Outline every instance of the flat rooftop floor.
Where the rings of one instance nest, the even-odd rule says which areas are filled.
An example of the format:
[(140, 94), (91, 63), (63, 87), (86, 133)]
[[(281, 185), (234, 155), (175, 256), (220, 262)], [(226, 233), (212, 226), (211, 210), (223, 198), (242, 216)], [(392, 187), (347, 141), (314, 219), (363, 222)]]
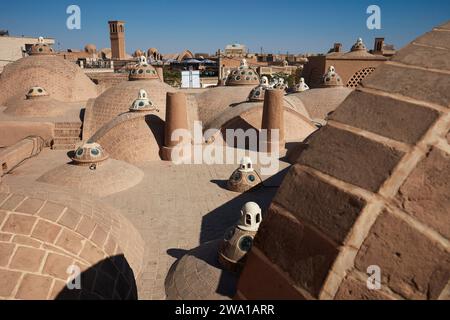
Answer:
[[(226, 230), (238, 221), (241, 207), (248, 201), (256, 201), (265, 212), (280, 184), (289, 164), (280, 161), (280, 173), (272, 177), (263, 177), (266, 186), (249, 193), (241, 194), (226, 190), (223, 185), (238, 165), (175, 165), (170, 162), (156, 161), (158, 162), (148, 162), (138, 166), (146, 175), (138, 185), (123, 191), (100, 199), (119, 209), (126, 218), (130, 220), (141, 234), (146, 244), (143, 272), (136, 281), (140, 299), (165, 299), (164, 281), (170, 266), (187, 251), (209, 241), (222, 238)], [(67, 152), (45, 149), (36, 157), (28, 160), (2, 179), (6, 184), (19, 189), (21, 185), (29, 185), (49, 170), (68, 162)]]

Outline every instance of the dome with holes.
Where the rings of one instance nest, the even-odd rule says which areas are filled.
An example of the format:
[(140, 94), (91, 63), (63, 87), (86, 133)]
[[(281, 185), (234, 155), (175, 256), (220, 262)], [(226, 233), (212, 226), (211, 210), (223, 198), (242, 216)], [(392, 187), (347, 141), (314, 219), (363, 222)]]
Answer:
[(130, 111), (136, 112), (137, 111), (152, 111), (156, 110), (156, 106), (153, 103), (148, 97), (147, 93), (144, 89), (140, 89), (139, 91), (138, 98), (135, 100), (130, 108)]
[(261, 79), (260, 84), (253, 89), (252, 90), (249, 95), (248, 100), (251, 101), (264, 101), (265, 91), (270, 87), (269, 84), (268, 78), (266, 76), (262, 76)]
[(145, 56), (141, 55), (140, 57), (139, 55), (139, 62), (130, 70), (129, 79), (130, 80), (142, 80), (155, 79), (159, 79), (157, 72), (154, 67), (150, 65), (147, 61), (147, 59)]
[(98, 143), (85, 143), (76, 150), (74, 155), (72, 159), (75, 163), (81, 165), (85, 165), (96, 164), (106, 160), (109, 156)]
[(44, 43), (44, 39), (43, 37), (39, 37), (38, 39), (38, 43), (37, 43), (33, 45), (32, 46), (29, 52), (30, 55), (53, 55), (55, 54), (52, 48), (48, 44)]
[(302, 77), (297, 85), (294, 86), (294, 92), (302, 92), (306, 91), (310, 89), (308, 85), (306, 83), (303, 77)]
[(227, 78), (226, 83), (227, 86), (234, 86), (253, 85), (257, 85), (260, 83), (260, 79), (258, 73), (254, 70), (248, 66), (247, 61), (243, 58), (239, 67), (230, 72)]
[(95, 54), (97, 51), (97, 49), (95, 45), (93, 44), (87, 44), (84, 49), (85, 52), (91, 54)]
[(229, 179), (227, 183), (227, 187), (230, 191), (239, 192), (245, 192), (259, 185), (263, 181), (259, 175), (253, 167), (252, 160), (248, 157), (244, 157), (241, 161), (239, 168), (235, 170)]
[(364, 43), (363, 42), (362, 38), (358, 38), (356, 43), (352, 46), (351, 50), (352, 52), (357, 51), (367, 51), (367, 49)]
[(343, 86), (343, 82), (341, 78), (337, 73), (334, 67), (332, 66), (331, 65), (328, 69), (327, 73), (323, 76), (323, 80), (322, 87), (338, 87)]
[(26, 95), (27, 100), (28, 99), (34, 99), (49, 96), (48, 92), (43, 88), (42, 87), (34, 86), (33, 88), (32, 86)]

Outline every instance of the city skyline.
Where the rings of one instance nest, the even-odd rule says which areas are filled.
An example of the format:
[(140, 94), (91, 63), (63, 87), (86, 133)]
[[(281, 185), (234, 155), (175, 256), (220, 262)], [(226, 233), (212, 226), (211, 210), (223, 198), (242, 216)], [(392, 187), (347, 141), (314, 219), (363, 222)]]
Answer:
[[(260, 52), (262, 47), (264, 52), (279, 53), (325, 53), (336, 42), (341, 42), (347, 52), (358, 37), (362, 37), (367, 46), (372, 49), (374, 37), (386, 37), (386, 42), (400, 48), (413, 39), (433, 26), (446, 21), (446, 13), (450, 11), (450, 3), (432, 0), (425, 3), (417, 1), (348, 1), (344, 3), (325, 1), (319, 3), (303, 3), (299, 1), (287, 1), (284, 5), (274, 6), (265, 1), (227, 2), (227, 6), (223, 9), (223, 3), (202, 1), (186, 4), (178, 0), (167, 3), (133, 1), (131, 6), (129, 2), (109, 1), (90, 2), (83, 0), (74, 2), (64, 1), (42, 1), (38, 3), (25, 0), (19, 3), (5, 3), (0, 14), (0, 29), (9, 30), (11, 36), (42, 36), (56, 38), (56, 50), (81, 49), (88, 43), (93, 43), (99, 48), (110, 47), (108, 20), (124, 20), (126, 24), (126, 47), (128, 54), (138, 49), (145, 50), (153, 46), (165, 53), (179, 52), (185, 49), (195, 52), (212, 53), (230, 43), (241, 43), (246, 45), (250, 52)], [(370, 4), (377, 4), (381, 9), (382, 30), (369, 30), (366, 25), (366, 21), (369, 16), (365, 11)], [(81, 30), (68, 30), (65, 22), (69, 16), (66, 12), (67, 6), (74, 4), (81, 8)]]

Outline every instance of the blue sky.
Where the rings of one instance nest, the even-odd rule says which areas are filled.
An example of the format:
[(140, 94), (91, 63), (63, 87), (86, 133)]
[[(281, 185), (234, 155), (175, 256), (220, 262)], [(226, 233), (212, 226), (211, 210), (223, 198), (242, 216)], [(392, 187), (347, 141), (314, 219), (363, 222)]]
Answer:
[[(180, 0), (131, 0), (127, 1), (101, 0), (39, 0), (22, 0), (18, 1), (2, 0), (0, 7), (0, 29), (8, 29), (11, 35), (42, 36), (54, 37), (60, 43), (55, 49), (82, 48), (87, 43), (95, 43), (98, 48), (110, 47), (107, 20), (126, 20), (126, 50), (130, 53), (139, 48), (146, 50), (151, 47), (157, 47), (162, 53), (171, 53), (189, 49), (194, 52), (203, 52), (212, 53), (230, 43), (236, 42), (245, 44), (253, 52), (259, 52), (262, 46), (265, 52), (284, 53), (325, 52), (336, 42), (341, 42), (347, 51), (359, 36), (364, 39), (368, 47), (372, 48), (374, 37), (381, 36), (385, 37), (387, 43), (391, 43), (400, 48), (421, 34), (450, 19), (450, 1), (446, 0), (345, 0), (341, 1), (331, 0), (312, 1), (294, 0), (227, 0), (223, 1), (211, 0), (184, 1)], [(382, 30), (368, 30), (366, 26), (367, 15), (366, 10), (371, 3), (381, 6), (382, 20)], [(81, 7), (81, 30), (67, 30), (66, 25), (66, 7), (72, 3)]]

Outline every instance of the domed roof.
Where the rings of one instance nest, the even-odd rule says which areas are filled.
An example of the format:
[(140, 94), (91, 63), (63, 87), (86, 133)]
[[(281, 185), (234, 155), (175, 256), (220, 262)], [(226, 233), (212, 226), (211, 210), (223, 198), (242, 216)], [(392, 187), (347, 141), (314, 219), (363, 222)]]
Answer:
[[(236, 292), (237, 275), (223, 269), (218, 260), (218, 250), (221, 240), (217, 240), (202, 244), (202, 245), (188, 252), (180, 259), (173, 264), (168, 273), (165, 282), (166, 295), (168, 300), (227, 300), (232, 299)], [(189, 288), (187, 290), (182, 288)]]
[(261, 77), (260, 84), (253, 89), (252, 90), (249, 95), (248, 100), (251, 101), (264, 101), (265, 93), (265, 91), (269, 88), (270, 88), (268, 79), (266, 76), (262, 76), (264, 77)]
[(44, 39), (43, 37), (39, 37), (37, 43), (31, 46), (31, 48), (29, 52), (30, 55), (53, 55), (55, 54), (52, 48), (48, 44), (44, 43)]
[(148, 65), (147, 59), (145, 56), (141, 55), (140, 57), (139, 55), (139, 62), (130, 70), (129, 79), (130, 80), (142, 80), (155, 79), (159, 79), (158, 73), (157, 72), (155, 68), (149, 64)]
[(117, 85), (110, 88), (101, 94), (97, 99), (89, 101), (86, 107), (85, 118), (83, 125), (83, 136), (89, 138), (100, 128), (112, 120), (120, 114), (129, 112), (130, 107), (135, 100), (138, 92), (142, 89), (146, 91), (149, 99), (153, 104), (158, 106), (162, 117), (165, 117), (166, 97), (166, 93), (175, 91), (177, 90), (158, 79), (158, 78), (135, 81), (126, 81), (122, 82)]
[(39, 85), (44, 88), (54, 99), (66, 102), (74, 102), (85, 101), (91, 98), (95, 98), (98, 94), (96, 85), (92, 82), (76, 64), (57, 56), (36, 55), (22, 58), (5, 66), (0, 78), (0, 105), (8, 106), (8, 102), (15, 99), (22, 99), (32, 87)]
[(138, 49), (133, 53), (134, 58), (135, 57), (137, 57), (144, 56), (144, 52), (142, 50)]
[[(97, 144), (91, 142), (90, 146), (85, 145), (76, 150), (73, 163), (68, 163), (53, 169), (41, 176), (37, 181), (55, 185), (69, 187), (72, 189), (76, 189), (82, 192), (102, 197), (128, 189), (134, 186), (140, 182), (144, 175), (142, 171), (130, 164), (103, 156), (104, 161), (101, 161), (102, 154), (106, 152)], [(95, 157), (92, 150), (98, 150), (99, 154)], [(84, 158), (80, 164), (77, 157)]]
[(364, 43), (363, 42), (362, 38), (358, 38), (356, 43), (352, 46), (351, 50), (352, 52), (357, 51), (367, 51), (367, 49)]
[[(10, 238), (0, 237), (0, 247), (8, 250), (2, 250), (2, 261), (6, 259), (11, 261), (8, 265), (2, 264), (2, 276), (9, 274), (14, 276), (8, 278), (7, 285), (0, 290), (0, 299), (38, 300), (53, 299), (137, 299), (136, 284), (135, 278), (141, 274), (144, 249), (144, 242), (136, 229), (120, 212), (103, 202), (99, 201), (88, 195), (80, 195), (68, 189), (37, 182), (26, 186), (15, 186), (13, 193), (0, 193), (0, 206), (4, 205), (9, 206), (14, 203), (17, 208), (12, 212), (0, 209), (3, 222), (2, 231), (11, 234)], [(72, 266), (77, 266), (81, 272), (81, 287), (68, 290), (67, 285), (69, 273), (65, 272)], [(22, 227), (18, 229), (19, 219)], [(17, 207), (17, 200), (22, 204)], [(13, 238), (21, 241), (11, 241)]]
[(332, 66), (331, 65), (328, 69), (328, 71), (324, 74), (323, 79), (322, 87), (333, 87), (342, 86), (344, 85), (342, 80), (340, 76), (337, 73), (334, 67)]
[(148, 55), (150, 55), (156, 52), (159, 52), (157, 48), (149, 48), (147, 51)]
[(260, 184), (262, 180), (258, 173), (253, 167), (252, 160), (248, 157), (244, 157), (241, 161), (239, 168), (236, 169), (230, 177), (227, 183), (227, 187), (230, 191), (239, 192), (246, 192)]
[(138, 97), (133, 103), (130, 108), (130, 111), (134, 112), (139, 111), (151, 111), (156, 110), (156, 106), (154, 105), (152, 101), (149, 100), (147, 93), (144, 89), (140, 89), (139, 92)]
[(106, 160), (109, 156), (98, 143), (85, 143), (76, 150), (74, 155), (72, 159), (76, 164), (83, 165), (87, 165), (99, 163)]
[(95, 45), (93, 44), (87, 44), (84, 49), (87, 53), (93, 54), (97, 52), (97, 49)]
[(49, 96), (48, 92), (44, 88), (36, 86), (32, 86), (28, 91), (24, 99), (15, 99), (8, 103), (8, 106), (4, 112), (15, 116), (34, 117), (52, 117), (59, 116), (65, 113), (67, 109), (67, 105), (64, 103), (56, 100)]
[(227, 78), (226, 83), (227, 86), (231, 86), (252, 85), (258, 85), (260, 81), (258, 73), (254, 70), (249, 67), (246, 60), (243, 58), (239, 67), (230, 72)]

